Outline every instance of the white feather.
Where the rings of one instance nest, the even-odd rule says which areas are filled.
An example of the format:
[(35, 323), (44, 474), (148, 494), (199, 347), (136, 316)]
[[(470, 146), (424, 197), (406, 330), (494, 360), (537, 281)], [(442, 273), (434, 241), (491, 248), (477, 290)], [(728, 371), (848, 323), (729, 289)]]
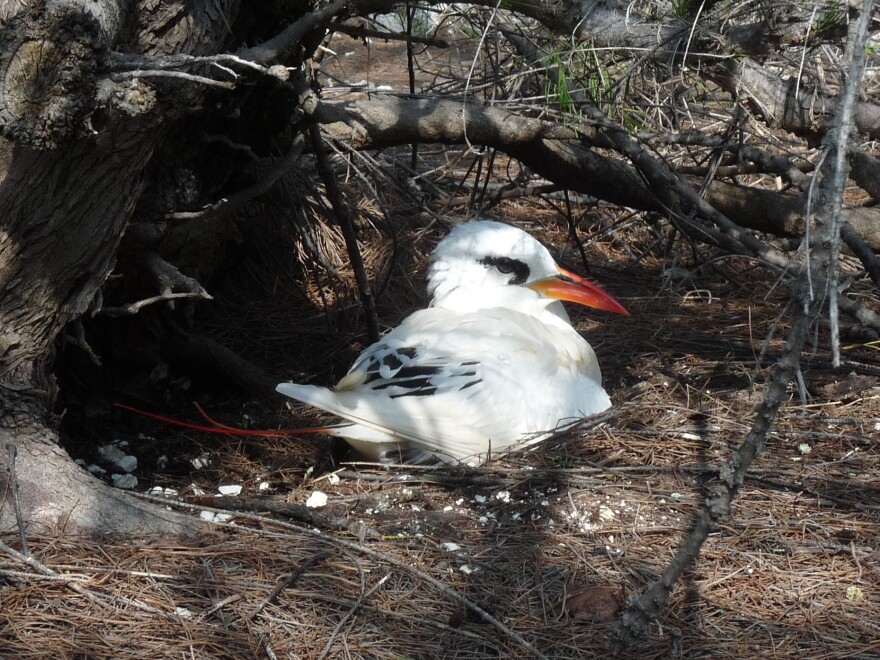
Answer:
[(559, 427), (607, 409), (611, 403), (601, 384), (601, 374), (593, 349), (571, 326), (560, 304), (522, 286), (510, 285), (513, 275), (484, 264), (486, 255), (506, 256), (528, 264), (529, 282), (553, 275), (558, 269), (546, 249), (526, 233), (501, 223), (482, 221), (456, 227), (437, 247), (429, 275), (429, 290), (435, 295), (430, 308), (416, 312), (358, 357), (348, 374), (333, 389), (285, 382), (276, 387), (280, 393), (331, 413), (352, 423), (333, 430), (371, 459), (393, 460), (399, 450), (424, 458), (427, 452), (447, 461), (481, 462), (492, 456), (541, 440)]

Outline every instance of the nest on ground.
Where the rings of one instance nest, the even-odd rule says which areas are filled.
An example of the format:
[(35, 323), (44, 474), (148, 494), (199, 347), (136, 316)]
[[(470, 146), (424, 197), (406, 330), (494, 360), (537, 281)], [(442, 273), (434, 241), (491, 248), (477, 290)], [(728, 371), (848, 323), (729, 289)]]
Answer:
[[(589, 421), (527, 450), (500, 458), (480, 468), (381, 468), (352, 464), (314, 466), (315, 440), (192, 438), (201, 452), (210, 452), (214, 462), (178, 477), (153, 473), (151, 482), (181, 495), (165, 500), (212, 521), (213, 530), (191, 543), (160, 538), (121, 542), (56, 536), (27, 535), (34, 560), (25, 564), (9, 552), (0, 552), (0, 657), (187, 658), (291, 657), (291, 658), (473, 658), (528, 657), (536, 651), (553, 658), (606, 658), (610, 627), (624, 602), (658, 579), (704, 500), (705, 486), (746, 436), (755, 404), (762, 399), (764, 371), (778, 352), (785, 330), (783, 291), (773, 291), (773, 276), (734, 257), (710, 270), (677, 263), (675, 273), (665, 269), (661, 258), (643, 258), (625, 284), (594, 274), (621, 298), (634, 315), (631, 319), (578, 316), (575, 319), (599, 355), (615, 407), (599, 421)], [(848, 346), (844, 370), (830, 370), (820, 337), (813, 356), (802, 365), (803, 387), (793, 387), (764, 454), (750, 472), (730, 516), (674, 591), (673, 599), (642, 645), (629, 651), (631, 657), (775, 658), (875, 657), (880, 636), (880, 371), (870, 346)], [(593, 262), (612, 268), (621, 250), (611, 237), (593, 241), (588, 247)], [(233, 482), (243, 486), (240, 496), (220, 498), (198, 495)], [(563, 245), (565, 228), (548, 223), (548, 243)], [(16, 533), (4, 534), (8, 548), (21, 548)], [(312, 442), (313, 451), (298, 454), (292, 447)]]

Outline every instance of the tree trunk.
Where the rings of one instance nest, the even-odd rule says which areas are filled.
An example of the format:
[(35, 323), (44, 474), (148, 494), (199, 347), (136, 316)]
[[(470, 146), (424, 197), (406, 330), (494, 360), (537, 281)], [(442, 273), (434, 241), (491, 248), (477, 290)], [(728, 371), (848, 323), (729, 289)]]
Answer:
[[(15, 466), (24, 516), (28, 524), (104, 533), (187, 532), (194, 524), (181, 517), (144, 504), (98, 481), (74, 464), (58, 445), (50, 413), (56, 394), (50, 371), (55, 344), (67, 323), (87, 312), (114, 266), (121, 237), (142, 191), (141, 173), (164, 135), (168, 124), (151, 88), (135, 80), (118, 85), (97, 75), (109, 48), (116, 43), (132, 44), (141, 53), (173, 52), (212, 53), (226, 34), (237, 9), (237, 0), (225, 0), (201, 9), (182, 3), (165, 3), (163, 11), (149, 11), (137, 4), (118, 1), (49, 3), (0, 0), (0, 15), (7, 20), (0, 43), (0, 184), (0, 404), (0, 492), (10, 492), (8, 443), (17, 448)], [(8, 529), (16, 521), (8, 499), (0, 509), (0, 529)], [(122, 34), (123, 25), (135, 26), (135, 34)]]

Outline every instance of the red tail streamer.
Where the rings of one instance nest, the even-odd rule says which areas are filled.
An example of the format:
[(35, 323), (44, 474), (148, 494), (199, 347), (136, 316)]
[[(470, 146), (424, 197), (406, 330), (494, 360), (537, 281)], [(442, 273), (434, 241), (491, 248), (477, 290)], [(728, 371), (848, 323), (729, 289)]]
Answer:
[(209, 425), (200, 425), (145, 411), (134, 407), (119, 403), (114, 403), (115, 407), (171, 425), (207, 433), (255, 437), (284, 437), (308, 434), (331, 433), (336, 427), (332, 425), (328, 426), (297, 429), (283, 429), (279, 430), (265, 429), (240, 429), (223, 424), (212, 419), (197, 402), (193, 404)]

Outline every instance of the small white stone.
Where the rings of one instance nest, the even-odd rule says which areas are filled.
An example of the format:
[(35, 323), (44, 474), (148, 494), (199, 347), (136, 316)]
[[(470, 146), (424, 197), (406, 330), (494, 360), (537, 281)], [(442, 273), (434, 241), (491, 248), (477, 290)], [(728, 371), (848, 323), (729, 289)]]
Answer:
[(229, 485), (222, 485), (218, 487), (218, 491), (221, 495), (228, 496), (236, 496), (240, 494), (242, 490), (242, 486), (237, 484), (231, 484)]
[(263, 481), (259, 483), (258, 487), (258, 491), (260, 492), (264, 492), (270, 489), (271, 485), (269, 481)]
[(863, 590), (857, 586), (853, 585), (848, 587), (846, 591), (846, 597), (849, 601), (854, 602), (860, 602), (864, 600), (865, 596)]
[(331, 485), (335, 485), (339, 483), (340, 483), (341, 480), (339, 476), (335, 473), (331, 473), (328, 477), (328, 481)]
[(117, 445), (106, 445), (98, 448), (98, 454), (103, 461), (113, 467), (125, 472), (130, 472), (137, 468), (137, 461), (136, 457), (125, 454)]
[(99, 456), (108, 463), (115, 463), (118, 459), (123, 457), (125, 453), (115, 445), (106, 445), (98, 447), (97, 451)]
[(213, 522), (220, 523), (227, 522), (232, 519), (233, 516), (230, 514), (220, 513), (216, 513), (209, 511), (200, 511), (200, 518), (208, 522)]
[(474, 501), (477, 503), (485, 503), (486, 501), (486, 497), (482, 495), (478, 494), (474, 496)]
[(174, 497), (178, 495), (178, 493), (176, 489), (168, 487), (154, 486), (147, 491), (148, 494), (159, 497)]
[(136, 470), (138, 462), (136, 457), (132, 455), (124, 455), (119, 459), (115, 462), (115, 466), (121, 470), (125, 472), (132, 472)]
[(114, 484), (117, 488), (129, 490), (137, 487), (138, 480), (134, 475), (128, 474), (113, 474), (111, 478), (112, 478)]
[(312, 508), (320, 508), (326, 505), (328, 501), (328, 496), (321, 491), (314, 491), (309, 497), (305, 503), (307, 507)]
[(194, 469), (198, 470), (203, 469), (211, 465), (212, 460), (209, 454), (206, 453), (194, 458), (190, 461)]
[(503, 490), (495, 493), (495, 498), (500, 501), (506, 503), (510, 503), (511, 494), (509, 491)]
[(477, 569), (466, 564), (459, 566), (460, 571), (467, 575), (474, 573)]
[(442, 542), (442, 547), (446, 550), (450, 552), (454, 552), (458, 551), (462, 548), (459, 544), (452, 542)]
[(182, 607), (176, 607), (175, 612), (179, 617), (187, 619), (191, 619), (192, 615), (191, 611), (186, 608)]
[(701, 439), (700, 436), (689, 432), (684, 432), (679, 435), (684, 439), (698, 441)]
[(443, 508), (444, 513), (445, 512), (449, 512), (454, 510), (453, 506), (449, 505), (448, 505)]
[(106, 473), (105, 469), (95, 464), (92, 464), (87, 467), (87, 470), (91, 473), (97, 475), (102, 475)]

